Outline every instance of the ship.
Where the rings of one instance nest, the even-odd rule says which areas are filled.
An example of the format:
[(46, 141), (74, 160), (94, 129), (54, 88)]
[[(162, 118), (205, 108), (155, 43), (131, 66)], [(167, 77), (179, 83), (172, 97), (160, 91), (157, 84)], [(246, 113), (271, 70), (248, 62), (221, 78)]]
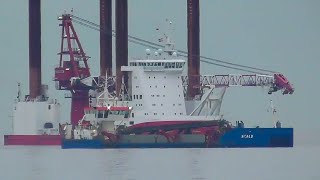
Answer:
[[(153, 52), (147, 48), (143, 58), (131, 59), (127, 65), (121, 65), (121, 73), (117, 72), (117, 76), (111, 76), (107, 73), (103, 76), (91, 76), (88, 61), (89, 57), (84, 51), (72, 23), (76, 16), (69, 14), (64, 14), (58, 18), (62, 28), (59, 66), (55, 68), (55, 75), (56, 89), (70, 92), (66, 97), (71, 99), (71, 117), (69, 123), (60, 123), (60, 105), (56, 99), (50, 99), (47, 93), (48, 89), (46, 85), (42, 85), (38, 96), (31, 98), (27, 95), (21, 101), (20, 90), (14, 107), (13, 120), (13, 134), (4, 136), (4, 145), (61, 145), (62, 149), (79, 148), (89, 148), (93, 149), (106, 148), (205, 148), (228, 147), (293, 147), (293, 128), (283, 127), (280, 121), (275, 121), (273, 127), (264, 128), (260, 127), (246, 127), (244, 121), (236, 121), (235, 125), (224, 119), (220, 112), (222, 101), (227, 88), (239, 86), (248, 87), (269, 87), (269, 94), (280, 91), (284, 94), (292, 94), (294, 90), (286, 77), (281, 74), (268, 75), (264, 74), (238, 75), (233, 74), (221, 75), (210, 75), (192, 76), (184, 75), (186, 62), (178, 53), (170, 36), (166, 35), (160, 39), (164, 44), (162, 49), (157, 49)], [(192, 91), (194, 96), (187, 95)]]
[(39, 96), (35, 99), (31, 99), (28, 95), (21, 97), (20, 83), (18, 83), (18, 93), (17, 97), (14, 102), (13, 112), (12, 117), (12, 128), (13, 132), (9, 135), (4, 135), (4, 145), (61, 145), (61, 138), (59, 129), (60, 117), (60, 110), (61, 106), (56, 99), (50, 99), (48, 95), (48, 85), (41, 85), (41, 96)]
[(183, 74), (187, 62), (179, 56), (171, 37), (165, 35), (162, 39), (164, 43), (164, 49), (158, 49), (153, 52), (147, 48), (143, 58), (130, 59), (127, 66), (121, 66), (122, 77), (119, 86), (116, 77), (107, 75), (103, 77), (89, 77), (75, 81), (74, 87), (91, 87), (94, 93), (90, 94), (88, 106), (83, 108), (83, 116), (75, 125), (65, 124), (61, 126), (62, 141), (61, 145), (62, 149), (82, 148), (89, 149), (112, 148), (227, 148), (270, 147), (293, 147), (293, 128), (282, 127), (280, 121), (275, 121), (274, 126), (269, 128), (255, 127), (245, 127), (244, 121), (237, 121), (235, 125), (224, 119), (220, 112), (223, 97), (227, 88), (234, 86), (250, 86), (269, 87), (269, 94), (281, 90), (285, 94), (292, 94), (294, 90), (282, 74), (266, 75), (204, 75), (198, 77), (200, 82), (197, 96), (191, 99), (187, 96), (189, 77)]

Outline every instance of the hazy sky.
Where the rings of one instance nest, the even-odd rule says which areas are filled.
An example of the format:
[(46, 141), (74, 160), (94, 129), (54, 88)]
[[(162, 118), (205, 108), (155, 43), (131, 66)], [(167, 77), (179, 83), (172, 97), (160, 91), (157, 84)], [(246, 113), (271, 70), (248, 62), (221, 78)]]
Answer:
[[(319, 67), (320, 51), (320, 1), (316, 0), (237, 0), (233, 1), (215, 0), (201, 0), (200, 4), (201, 12), (200, 18), (201, 44), (201, 54), (208, 57), (223, 59), (240, 64), (258, 67), (282, 72), (293, 84), (296, 90), (293, 95), (284, 96), (279, 93), (272, 97), (278, 110), (280, 120), (287, 126), (291, 126), (308, 134), (305, 130), (319, 128), (318, 103), (320, 99), (318, 94), (319, 78), (317, 71)], [(0, 20), (1, 24), (0, 33), (1, 71), (0, 70), (2, 88), (0, 96), (1, 120), (0, 130), (8, 131), (13, 102), (17, 92), (17, 82), (21, 82), (23, 93), (28, 93), (28, 0), (2, 0), (0, 10)], [(63, 105), (63, 118), (68, 118), (70, 108), (69, 99), (63, 99), (64, 93), (55, 91), (53, 82), (54, 68), (58, 63), (59, 40), (60, 32), (57, 17), (66, 10), (74, 9), (74, 15), (99, 23), (99, 0), (88, 1), (84, 0), (42, 0), (42, 74), (43, 83), (49, 84), (51, 96), (57, 97)], [(151, 41), (156, 41), (157, 35), (155, 28), (162, 24), (167, 17), (175, 23), (174, 36), (177, 48), (185, 50), (187, 46), (186, 11), (186, 0), (129, 0), (129, 34)], [(222, 111), (230, 121), (242, 120), (251, 126), (259, 125), (272, 126), (271, 113), (267, 111), (271, 97), (267, 95), (267, 91), (260, 88), (245, 88), (235, 87), (228, 89), (223, 104)], [(77, 25), (76, 29), (86, 53), (91, 56), (90, 65), (93, 74), (99, 74), (99, 32)], [(201, 64), (201, 74), (213, 74), (246, 73), (223, 68), (211, 65)], [(145, 47), (129, 44), (129, 57), (143, 57)]]

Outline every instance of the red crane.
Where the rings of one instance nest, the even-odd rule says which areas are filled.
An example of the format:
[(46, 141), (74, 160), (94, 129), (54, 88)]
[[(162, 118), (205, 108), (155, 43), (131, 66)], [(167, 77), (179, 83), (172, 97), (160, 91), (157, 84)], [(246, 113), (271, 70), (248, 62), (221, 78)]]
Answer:
[(83, 109), (89, 105), (89, 91), (92, 87), (82, 83), (81, 80), (90, 77), (90, 70), (87, 62), (89, 58), (85, 53), (82, 47), (73, 25), (72, 22), (72, 14), (64, 14), (57, 19), (61, 21), (60, 27), (62, 27), (61, 40), (61, 46), (60, 53), (58, 53), (59, 57), (60, 55), (59, 66), (55, 68), (55, 76), (54, 81), (56, 81), (56, 89), (61, 90), (66, 90), (71, 92), (71, 96), (66, 96), (66, 98), (71, 98), (71, 124), (76, 125), (83, 116)]
[[(277, 72), (258, 68), (243, 65), (215, 59), (197, 55), (202, 62), (227, 68), (249, 72), (254, 74), (237, 75), (233, 74), (221, 75), (191, 75), (182, 77), (183, 84), (185, 88), (185, 93), (187, 93), (189, 83), (191, 82), (192, 89), (198, 89), (201, 91), (201, 87), (213, 85), (216, 87), (229, 87), (233, 86), (250, 87), (258, 86), (269, 87), (268, 95), (274, 93), (272, 92), (282, 91), (282, 94), (291, 94), (295, 91), (293, 87), (288, 80), (284, 75)], [(101, 30), (99, 25), (82, 18), (72, 15), (75, 20), (74, 21), (79, 24), (101, 32), (106, 33), (109, 35), (115, 36), (114, 31), (112, 33)], [(140, 45), (148, 47), (154, 49), (164, 48), (164, 46), (159, 44), (155, 43), (129, 35), (128, 41)], [(176, 51), (181, 54), (180, 56), (188, 58), (189, 56), (188, 52), (180, 50)], [(269, 74), (264, 74), (267, 72)]]
[[(61, 25), (62, 29), (61, 43), (60, 62), (59, 67), (55, 68), (55, 80), (57, 83), (57, 90), (67, 90), (71, 92), (72, 103), (71, 104), (71, 124), (76, 125), (83, 116), (83, 109), (89, 105), (89, 89), (95, 89), (93, 82), (92, 86), (87, 84), (86, 78), (89, 79), (90, 73), (87, 61), (89, 57), (85, 55), (72, 23), (72, 18), (76, 18), (73, 21), (79, 24), (96, 30), (101, 31), (100, 26), (89, 21), (76, 16), (68, 14), (65, 14), (58, 19), (62, 21)], [(273, 75), (258, 74), (240, 75), (232, 75), (184, 76), (181, 78), (186, 92), (190, 79), (197, 79), (198, 87), (192, 87), (195, 88), (200, 88), (207, 86), (213, 85), (217, 87), (246, 86), (265, 86), (270, 88), (268, 94), (281, 90), (283, 94), (293, 94), (294, 89), (287, 79), (281, 74), (277, 73), (273, 73)], [(163, 48), (163, 46), (138, 38), (131, 36), (130, 35), (128, 41), (155, 49), (159, 48)], [(234, 69), (243, 70), (242, 67), (248, 68), (247, 66), (239, 65), (227, 62), (223, 62), (229, 64), (220, 66), (231, 68), (228, 65), (237, 65)], [(200, 56), (200, 58), (209, 59), (213, 61), (208, 63), (219, 65), (213, 62), (216, 61), (221, 61)], [(181, 56), (186, 56), (184, 51), (177, 51), (182, 53)], [(67, 41), (67, 45), (64, 49), (64, 42)], [(248, 67), (255, 70), (261, 70), (261, 69)], [(114, 36), (114, 32), (109, 34)], [(64, 59), (64, 57), (68, 57), (68, 59)], [(250, 70), (247, 72), (255, 72)]]

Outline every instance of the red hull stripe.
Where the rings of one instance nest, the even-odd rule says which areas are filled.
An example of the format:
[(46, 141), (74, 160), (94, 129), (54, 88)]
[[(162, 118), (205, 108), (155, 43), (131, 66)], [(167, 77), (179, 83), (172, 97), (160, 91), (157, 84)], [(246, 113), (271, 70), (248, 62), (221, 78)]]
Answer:
[(125, 106), (111, 106), (110, 109), (112, 111), (118, 111), (116, 110), (121, 111), (129, 111), (129, 107)]
[(185, 121), (161, 121), (149, 122), (145, 122), (137, 124), (130, 126), (130, 128), (135, 128), (148, 127), (152, 127), (166, 125), (174, 125), (185, 124), (197, 122), (202, 122), (204, 121), (199, 121), (187, 120)]
[(112, 106), (110, 107), (85, 107), (84, 110), (104, 110), (119, 111), (128, 111), (130, 110), (129, 107), (125, 106)]
[(4, 145), (61, 145), (61, 136), (59, 135), (4, 135)]

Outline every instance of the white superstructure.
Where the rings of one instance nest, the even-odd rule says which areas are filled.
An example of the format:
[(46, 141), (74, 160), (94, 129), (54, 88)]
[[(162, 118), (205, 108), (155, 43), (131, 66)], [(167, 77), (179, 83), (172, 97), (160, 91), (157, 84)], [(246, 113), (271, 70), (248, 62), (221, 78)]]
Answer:
[[(128, 87), (122, 87), (122, 93), (127, 92), (127, 94), (120, 94), (120, 98), (114, 97), (115, 92), (110, 92), (110, 88), (107, 82), (106, 87), (104, 92), (97, 96), (97, 99), (92, 106), (102, 107), (115, 106), (124, 106), (133, 107), (128, 121), (121, 121), (131, 125), (144, 122), (167, 121), (206, 120), (211, 120), (220, 119), (219, 113), (222, 99), (225, 89), (222, 88), (222, 91), (219, 95), (213, 94), (213, 90), (214, 86), (209, 87), (199, 100), (187, 101), (185, 100), (183, 83), (181, 79), (186, 62), (178, 56), (173, 44), (168, 38), (164, 51), (159, 50), (154, 53), (154, 55), (151, 55), (150, 50), (147, 50), (146, 59), (140, 59), (130, 60), (128, 66), (122, 66), (120, 70), (128, 74)], [(109, 81), (114, 81), (114, 78), (109, 78)], [(114, 83), (109, 83), (111, 87)]]
[(60, 104), (55, 100), (49, 99), (47, 95), (47, 86), (42, 86), (43, 91), (43, 95), (38, 97), (37, 99), (31, 100), (27, 97), (21, 101), (20, 98), (20, 90), (19, 90), (17, 99), (14, 105), (12, 124), (13, 131), (13, 135), (41, 135), (45, 134), (50, 135), (55, 135), (59, 134), (60, 112)]

